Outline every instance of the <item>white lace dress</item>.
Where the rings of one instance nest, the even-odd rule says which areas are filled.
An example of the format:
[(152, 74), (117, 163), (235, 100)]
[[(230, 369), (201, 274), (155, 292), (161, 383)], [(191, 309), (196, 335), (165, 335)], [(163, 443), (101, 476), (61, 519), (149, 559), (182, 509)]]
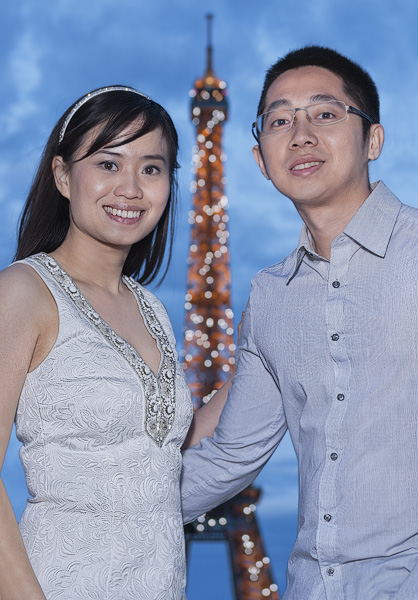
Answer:
[(22, 446), (20, 454), (31, 496), (20, 522), (20, 528), (32, 565), (48, 600), (184, 600), (185, 558), (179, 487), (181, 464), (180, 448), (188, 429), (192, 414), (191, 398), (175, 350), (175, 341), (166, 311), (154, 295), (129, 278), (124, 279), (125, 285), (134, 293), (148, 329), (156, 339), (161, 355), (161, 361), (157, 376), (152, 372), (132, 347), (118, 336), (91, 307), (71, 279), (52, 258), (45, 254), (39, 254), (22, 261), (33, 267), (43, 279), (55, 299), (59, 314), (59, 333), (53, 348), (42, 364), (27, 376), (16, 413), (16, 431)]

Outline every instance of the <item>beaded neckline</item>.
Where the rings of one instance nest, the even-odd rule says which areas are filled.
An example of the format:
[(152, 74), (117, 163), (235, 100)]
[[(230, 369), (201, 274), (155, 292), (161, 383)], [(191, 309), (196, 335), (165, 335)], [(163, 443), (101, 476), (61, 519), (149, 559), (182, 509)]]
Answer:
[(76, 307), (130, 365), (139, 377), (143, 385), (145, 401), (145, 429), (148, 435), (161, 447), (173, 425), (175, 414), (175, 385), (176, 365), (174, 351), (152, 307), (145, 298), (140, 285), (131, 278), (123, 275), (123, 282), (132, 292), (135, 296), (146, 326), (157, 342), (161, 357), (159, 368), (156, 374), (149, 367), (134, 348), (114, 331), (107, 322), (103, 320), (86, 299), (71, 278), (52, 257), (45, 253), (41, 253), (29, 258), (44, 267), (45, 267)]

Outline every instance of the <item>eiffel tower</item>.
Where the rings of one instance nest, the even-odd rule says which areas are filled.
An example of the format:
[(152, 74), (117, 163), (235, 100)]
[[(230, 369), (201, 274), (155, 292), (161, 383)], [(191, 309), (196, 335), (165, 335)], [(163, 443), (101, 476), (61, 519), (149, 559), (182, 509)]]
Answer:
[[(222, 149), (223, 126), (228, 116), (227, 86), (225, 82), (216, 77), (213, 70), (211, 33), (212, 15), (207, 15), (207, 64), (204, 76), (196, 81), (190, 93), (192, 122), (196, 127), (196, 143), (194, 147), (192, 168), (195, 178), (191, 185), (193, 197), (189, 218), (191, 237), (188, 263), (187, 292), (185, 298), (185, 336), (182, 354), (186, 377), (192, 392), (195, 409), (212, 397), (233, 372), (235, 360), (233, 313), (231, 309), (231, 283), (227, 205), (228, 201), (224, 189), (226, 181), (223, 166), (226, 158)], [(251, 486), (229, 501), (197, 519), (185, 528), (187, 549), (194, 542), (226, 541), (229, 547), (236, 600), (279, 600), (278, 586), (273, 582), (270, 561), (265, 552), (255, 512), (261, 491)]]

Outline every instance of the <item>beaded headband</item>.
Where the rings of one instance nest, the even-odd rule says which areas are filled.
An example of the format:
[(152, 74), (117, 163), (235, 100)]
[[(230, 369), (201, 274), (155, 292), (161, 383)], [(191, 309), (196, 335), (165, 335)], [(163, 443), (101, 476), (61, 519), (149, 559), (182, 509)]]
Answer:
[(60, 131), (59, 138), (59, 145), (63, 140), (64, 136), (68, 126), (72, 118), (77, 111), (82, 106), (92, 98), (98, 95), (109, 92), (114, 91), (123, 91), (132, 92), (137, 94), (149, 100), (150, 98), (141, 92), (133, 88), (126, 86), (108, 86), (96, 90), (85, 95), (81, 100), (77, 102), (67, 116)]

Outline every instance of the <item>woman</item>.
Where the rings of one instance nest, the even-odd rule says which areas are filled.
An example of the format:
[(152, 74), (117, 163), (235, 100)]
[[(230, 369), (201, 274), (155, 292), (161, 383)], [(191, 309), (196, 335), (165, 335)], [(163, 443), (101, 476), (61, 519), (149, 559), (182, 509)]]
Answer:
[(0, 595), (3, 600), (26, 599), (183, 600), (185, 579), (184, 547), (179, 495), (180, 450), (193, 416), (190, 397), (176, 354), (173, 333), (163, 305), (141, 285), (153, 280), (161, 269), (166, 245), (170, 248), (176, 195), (177, 135), (169, 115), (160, 105), (130, 87), (116, 86), (96, 90), (76, 102), (57, 123), (49, 139), (22, 216), (16, 261), (0, 274), (1, 315), (0, 320), (0, 366), (2, 395), (0, 402), (0, 466), (4, 458), (14, 417), (18, 437), (22, 443), (21, 455), (31, 496), (18, 527), (2, 482), (0, 489)]

